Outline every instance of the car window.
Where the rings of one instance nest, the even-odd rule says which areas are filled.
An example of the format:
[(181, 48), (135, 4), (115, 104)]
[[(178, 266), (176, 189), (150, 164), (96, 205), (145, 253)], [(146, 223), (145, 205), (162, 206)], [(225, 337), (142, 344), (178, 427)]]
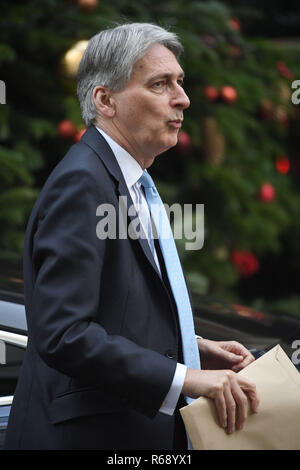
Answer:
[[(14, 393), (21, 365), (23, 361), (25, 350), (24, 348), (18, 345), (10, 344), (2, 339), (0, 340), (0, 396), (14, 395)], [(0, 338), (1, 338), (1, 331), (0, 333)]]
[(27, 332), (27, 325), (25, 313), (25, 308), (23, 304), (19, 304), (15, 302), (0, 300), (0, 328), (6, 329), (8, 328), (13, 331), (18, 331)]
[(12, 401), (25, 352), (27, 343), (27, 337), (26, 335), (0, 329), (0, 450), (2, 450), (4, 445), (5, 435), (9, 417)]
[(6, 430), (7, 426), (8, 419), (10, 411), (10, 406), (4, 405), (2, 406), (0, 406), (0, 450), (2, 450), (4, 445), (5, 435)]

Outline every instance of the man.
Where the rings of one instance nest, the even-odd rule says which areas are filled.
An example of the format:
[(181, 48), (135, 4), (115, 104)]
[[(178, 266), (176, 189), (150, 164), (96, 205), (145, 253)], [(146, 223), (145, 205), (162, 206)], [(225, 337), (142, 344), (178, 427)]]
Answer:
[[(183, 88), (183, 71), (177, 59), (183, 49), (175, 35), (157, 26), (148, 24), (130, 24), (103, 31), (91, 39), (80, 64), (78, 80), (78, 94), (84, 120), (89, 127), (79, 143), (73, 146), (49, 177), (33, 210), (28, 226), (24, 252), (25, 296), (29, 335), (28, 346), (12, 409), (5, 448), (37, 449), (187, 449), (186, 437), (178, 411), (188, 397), (209, 396), (215, 401), (221, 425), (229, 432), (242, 426), (246, 418), (248, 398), (255, 412), (258, 404), (255, 386), (235, 373), (254, 359), (241, 344), (233, 342), (218, 343), (195, 337), (193, 327), (189, 327), (190, 343), (201, 351), (202, 370), (183, 364), (185, 332), (180, 317), (178, 296), (172, 280), (172, 269), (168, 270), (168, 255), (149, 230), (150, 208), (146, 199), (147, 189), (140, 184), (141, 178), (157, 156), (176, 144), (185, 109), (190, 105)], [(119, 200), (121, 196), (140, 209), (138, 212), (146, 237), (101, 237), (95, 229), (99, 220), (97, 208), (109, 204), (115, 209), (118, 222), (120, 213)], [(178, 256), (173, 250), (172, 261)]]

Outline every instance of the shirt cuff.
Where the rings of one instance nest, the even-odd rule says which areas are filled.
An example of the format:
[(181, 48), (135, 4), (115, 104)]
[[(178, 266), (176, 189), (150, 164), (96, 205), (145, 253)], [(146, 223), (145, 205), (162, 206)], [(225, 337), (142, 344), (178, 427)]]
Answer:
[(177, 362), (177, 365), (171, 386), (159, 411), (165, 414), (169, 415), (173, 415), (183, 386), (186, 374), (187, 366)]

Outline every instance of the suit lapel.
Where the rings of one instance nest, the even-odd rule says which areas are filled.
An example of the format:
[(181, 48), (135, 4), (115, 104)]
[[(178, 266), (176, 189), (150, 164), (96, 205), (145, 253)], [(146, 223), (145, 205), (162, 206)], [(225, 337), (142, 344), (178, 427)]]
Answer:
[[(121, 170), (119, 165), (110, 147), (104, 138), (94, 126), (90, 126), (82, 137), (83, 142), (93, 149), (104, 164), (111, 175), (117, 183), (117, 191), (120, 196), (125, 196), (128, 203), (127, 208), (134, 204), (133, 203)], [(148, 261), (152, 266), (156, 273), (161, 278), (155, 261), (147, 240), (141, 237), (135, 229), (135, 224), (132, 223), (131, 226), (135, 232), (137, 239), (142, 250)], [(133, 222), (136, 216), (129, 215), (127, 210), (127, 222)]]

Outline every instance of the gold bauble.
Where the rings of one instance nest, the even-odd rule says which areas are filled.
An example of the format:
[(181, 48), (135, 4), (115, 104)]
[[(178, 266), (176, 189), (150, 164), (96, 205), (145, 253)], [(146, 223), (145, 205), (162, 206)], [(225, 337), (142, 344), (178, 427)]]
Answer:
[(220, 261), (225, 261), (229, 259), (229, 251), (227, 247), (225, 246), (221, 246), (216, 249), (215, 248), (214, 254), (216, 259)]
[(223, 135), (220, 131), (217, 124), (215, 118), (209, 116), (203, 119), (203, 150), (205, 159), (213, 166), (220, 166), (222, 163), (225, 155), (225, 139)]
[(71, 48), (71, 49), (67, 51), (63, 58), (62, 63), (64, 71), (64, 73), (70, 77), (75, 77), (77, 73), (80, 61), (87, 46), (88, 42), (87, 40), (82, 40), (78, 42)]
[(91, 12), (96, 9), (96, 8), (98, 4), (98, 0), (78, 0), (78, 5), (81, 11), (82, 10), (84, 12)]
[(292, 91), (290, 87), (285, 82), (281, 81), (279, 85), (279, 95), (282, 102), (282, 103), (286, 104), (290, 104), (291, 102), (291, 97)]

